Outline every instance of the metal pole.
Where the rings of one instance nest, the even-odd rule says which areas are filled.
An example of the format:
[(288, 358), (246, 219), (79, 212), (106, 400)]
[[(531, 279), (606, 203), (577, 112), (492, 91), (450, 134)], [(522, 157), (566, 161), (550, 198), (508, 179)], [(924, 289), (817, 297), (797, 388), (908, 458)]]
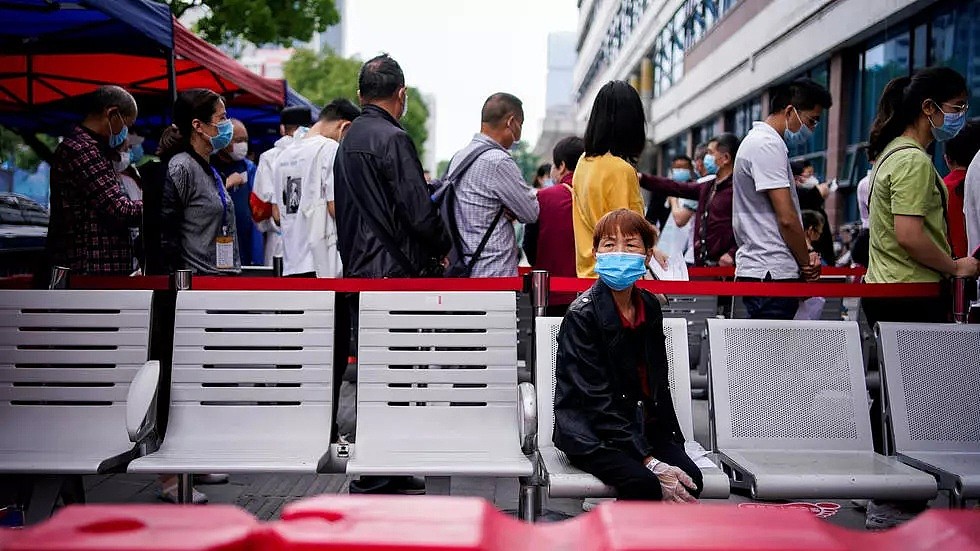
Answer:
[(972, 302), (976, 297), (977, 288), (976, 280), (971, 278), (956, 277), (952, 279), (953, 303), (953, 311), (955, 323), (962, 324), (968, 323)]
[(273, 277), (283, 277), (283, 256), (273, 256)]
[(69, 286), (70, 275), (71, 269), (63, 266), (55, 266), (51, 268), (50, 279), (48, 289), (54, 290), (57, 289), (67, 289)]
[(193, 483), (191, 474), (178, 474), (178, 482), (177, 491), (178, 489), (177, 502), (180, 504), (189, 504), (193, 503)]
[(535, 270), (531, 272), (531, 295), (532, 307), (535, 317), (545, 317), (548, 305), (550, 285), (550, 273), (544, 270)]
[(174, 290), (181, 291), (190, 290), (192, 285), (192, 270), (177, 270), (173, 275), (173, 282), (172, 286)]
[[(171, 47), (166, 58), (167, 62), (168, 84), (168, 89), (171, 105), (176, 102), (177, 96), (176, 69), (175, 71), (175, 56), (174, 51)], [(171, 121), (172, 123), (172, 116)]]

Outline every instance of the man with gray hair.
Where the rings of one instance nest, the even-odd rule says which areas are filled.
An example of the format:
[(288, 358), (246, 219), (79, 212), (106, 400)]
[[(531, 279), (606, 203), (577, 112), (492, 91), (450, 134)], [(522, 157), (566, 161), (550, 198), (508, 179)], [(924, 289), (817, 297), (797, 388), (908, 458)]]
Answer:
[(112, 165), (121, 157), (118, 151), (126, 142), (129, 128), (137, 118), (137, 103), (130, 93), (118, 86), (102, 86), (90, 95), (84, 120), (67, 134), (54, 153), (51, 170), (51, 212), (47, 244), (50, 265), (68, 266), (74, 273), (91, 274), (129, 274), (132, 270), (133, 247), (129, 227), (140, 225), (143, 212), (143, 202), (129, 200)]
[(469, 144), (454, 156), (449, 166), (445, 180), (451, 182), (457, 179), (455, 173), (472, 154), (476, 157), (456, 182), (455, 218), (457, 227), (448, 229), (459, 234), (462, 250), (456, 252), (471, 267), (470, 277), (513, 277), (518, 275), (519, 252), (515, 229), (511, 221), (515, 219), (524, 224), (536, 222), (539, 214), (539, 206), (535, 190), (525, 182), (519, 167), (508, 151), (521, 137), (524, 114), (521, 100), (509, 93), (495, 93), (485, 101), (481, 114), (481, 128)]

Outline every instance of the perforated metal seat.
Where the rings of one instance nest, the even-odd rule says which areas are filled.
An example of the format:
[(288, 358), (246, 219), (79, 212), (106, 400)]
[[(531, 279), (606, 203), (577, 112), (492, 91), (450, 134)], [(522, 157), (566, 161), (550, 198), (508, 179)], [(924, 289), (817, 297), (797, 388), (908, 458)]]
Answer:
[(148, 291), (68, 291), (0, 290), (0, 473), (88, 474), (105, 472), (123, 465), (138, 454), (127, 431), (127, 399), (132, 381), (147, 363), (152, 292)]
[(890, 458), (874, 454), (858, 327), (855, 322), (742, 320), (708, 320), (715, 432), (720, 460), (733, 475), (733, 485), (748, 487), (760, 499), (837, 498), (927, 499), (936, 496), (936, 484), (932, 477)]
[(532, 475), (533, 465), (520, 449), (516, 335), (515, 293), (405, 292), (395, 294), (367, 292), (360, 295), (359, 339), (357, 397), (357, 437), (346, 468), (350, 475), (415, 475), (431, 477), (471, 476), (484, 477), (523, 477)]
[[(603, 484), (599, 479), (573, 466), (563, 452), (553, 444), (555, 373), (557, 350), (557, 340), (562, 318), (541, 317), (536, 319), (536, 373), (538, 416), (538, 442), (547, 484), (549, 496), (554, 498), (615, 497), (615, 490)], [(693, 417), (687, 344), (688, 328), (687, 320), (682, 318), (670, 318), (663, 321), (669, 367), (668, 380), (677, 418), (686, 441), (684, 449), (701, 470), (704, 484), (701, 498), (727, 498), (731, 492), (728, 478), (694, 439)]]
[(314, 472), (329, 459), (331, 424), (334, 306), (333, 292), (182, 291), (177, 296), (169, 426), (160, 449), (129, 464), (129, 472), (172, 473), (205, 472)]
[(941, 490), (952, 492), (955, 500), (980, 498), (980, 325), (960, 325), (878, 323), (878, 338), (891, 428), (897, 454), (901, 461), (936, 475)]

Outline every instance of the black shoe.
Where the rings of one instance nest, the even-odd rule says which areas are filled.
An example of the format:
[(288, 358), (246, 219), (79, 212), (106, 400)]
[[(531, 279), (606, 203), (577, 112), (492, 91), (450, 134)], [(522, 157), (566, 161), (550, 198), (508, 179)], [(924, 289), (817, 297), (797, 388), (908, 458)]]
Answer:
[(426, 495), (426, 486), (424, 480), (413, 477), (396, 477), (391, 479), (389, 486), (392, 490), (392, 493), (403, 495)]
[(349, 486), (349, 494), (387, 494), (410, 495), (425, 495), (425, 486), (424, 482), (408, 476), (390, 477), (368, 476), (363, 476), (356, 480), (351, 482)]

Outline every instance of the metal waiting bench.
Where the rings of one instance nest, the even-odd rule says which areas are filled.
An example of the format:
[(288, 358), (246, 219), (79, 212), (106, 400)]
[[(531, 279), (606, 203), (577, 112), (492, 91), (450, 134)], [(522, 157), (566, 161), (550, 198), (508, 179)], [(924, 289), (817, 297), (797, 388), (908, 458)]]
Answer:
[(879, 323), (877, 330), (886, 408), (894, 440), (894, 449), (899, 460), (936, 476), (940, 490), (949, 491), (952, 505), (962, 506), (965, 500), (980, 498), (980, 325), (967, 325)]
[(854, 322), (818, 321), (708, 320), (715, 447), (734, 487), (748, 488), (756, 499), (834, 498), (931, 499), (938, 493), (934, 477), (874, 452), (858, 325)]
[[(48, 516), (63, 488), (65, 475), (99, 474), (118, 470), (139, 454), (140, 445), (150, 433), (146, 420), (153, 415), (153, 398), (159, 374), (159, 363), (147, 361), (150, 332), (152, 291), (82, 291), (0, 290), (0, 467), (1, 473), (51, 475), (58, 477), (36, 485), (26, 521), (32, 523)], [(77, 479), (75, 491), (81, 490)]]
[(283, 472), (315, 473), (330, 461), (330, 438), (332, 423), (332, 398), (334, 319), (334, 292), (287, 291), (180, 291), (177, 296), (169, 421), (161, 448), (129, 464), (128, 472), (158, 474)]
[(519, 478), (532, 476), (534, 467), (523, 448), (518, 420), (520, 404), (518, 386), (515, 296), (514, 292), (366, 292), (360, 293), (357, 396), (357, 436), (351, 450), (346, 472), (351, 475), (425, 475), (429, 494), (449, 493), (452, 476)]
[[(572, 466), (565, 454), (556, 448), (553, 442), (555, 377), (557, 341), (562, 319), (555, 317), (536, 318), (536, 380), (537, 390), (538, 446), (549, 497), (557, 498), (615, 497), (615, 490), (607, 486), (594, 476)], [(685, 449), (701, 470), (704, 484), (701, 498), (727, 498), (731, 493), (728, 478), (694, 439), (694, 434), (688, 353), (688, 322), (682, 318), (668, 318), (663, 320), (669, 368), (668, 379), (675, 410), (685, 441)]]

